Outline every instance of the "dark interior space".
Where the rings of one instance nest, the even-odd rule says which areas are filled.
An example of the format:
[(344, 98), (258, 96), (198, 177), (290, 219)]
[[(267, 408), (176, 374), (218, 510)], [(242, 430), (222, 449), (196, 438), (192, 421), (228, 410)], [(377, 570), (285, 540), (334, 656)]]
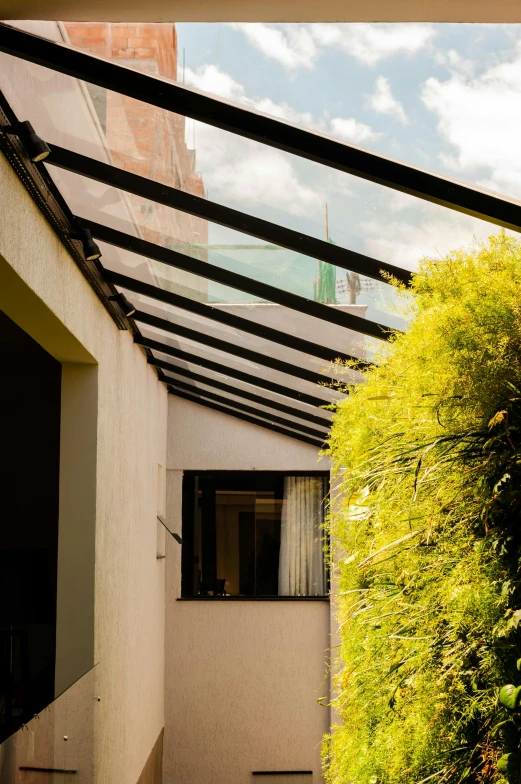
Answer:
[(0, 441), (1, 445), (0, 604), (0, 743), (54, 699), (58, 531), (61, 365), (0, 310)]
[[(245, 471), (218, 471), (198, 472), (186, 471), (183, 478), (182, 597), (271, 597), (280, 596), (279, 573), (280, 554), (284, 539), (281, 535), (285, 497), (285, 482), (290, 475), (283, 472)], [(321, 550), (320, 520), (317, 515), (316, 547)], [(316, 472), (316, 477), (327, 478), (326, 474)]]
[(186, 509), (183, 527), (183, 542), (191, 542), (190, 551), (194, 552), (190, 584), (185, 580), (186, 595), (216, 596), (221, 595), (255, 596), (277, 594), (277, 584), (282, 500), (284, 475), (268, 472), (217, 472), (194, 474), (186, 472), (184, 482), (185, 501), (192, 509)]

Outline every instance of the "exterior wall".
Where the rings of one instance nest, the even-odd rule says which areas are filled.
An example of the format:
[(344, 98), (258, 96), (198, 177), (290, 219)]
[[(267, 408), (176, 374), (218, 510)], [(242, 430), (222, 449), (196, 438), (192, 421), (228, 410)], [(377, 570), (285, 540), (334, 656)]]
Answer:
[(220, 413), (170, 395), (168, 411), (168, 430), (167, 463), (168, 471), (199, 470), (290, 470), (328, 471), (330, 466), (328, 458), (319, 456), (319, 451), (315, 447)]
[[(173, 538), (167, 536), (166, 616), (165, 627), (165, 725), (164, 784), (249, 784), (253, 770), (314, 770), (313, 783), (320, 777), (320, 741), (329, 726), (329, 711), (317, 703), (318, 698), (328, 694), (327, 666), (329, 642), (329, 605), (327, 601), (179, 601), (181, 548)], [(318, 458), (318, 451), (311, 446), (183, 400), (169, 396), (167, 488), (167, 521), (172, 531), (181, 532), (182, 470), (328, 470), (328, 460)]]
[[(68, 479), (64, 464), (60, 504), (60, 554), (58, 612), (72, 613), (64, 592), (84, 591), (84, 579), (92, 580), (92, 558), (86, 546), (82, 562), (77, 540), (64, 549), (65, 538), (79, 517), (91, 532), (95, 564), (93, 589), (95, 614), (90, 659), (96, 663), (97, 691), (101, 702), (91, 700), (95, 717), (95, 749), (96, 781), (100, 784), (135, 784), (163, 728), (164, 618), (164, 560), (156, 560), (157, 464), (166, 465), (166, 392), (129, 332), (119, 331), (3, 157), (0, 157), (0, 308), (66, 367), (72, 382), (63, 386), (62, 445), (69, 439), (67, 457), (80, 453), (88, 436), (93, 453), (95, 480), (91, 470)], [(88, 368), (97, 370), (95, 417), (80, 404), (73, 415), (69, 404), (78, 390), (78, 373), (83, 367), (92, 382)], [(67, 559), (71, 553), (85, 567), (76, 584)], [(61, 649), (68, 665), (75, 652)], [(88, 424), (82, 437), (81, 421), (84, 417)], [(82, 633), (93, 623), (87, 617)], [(76, 436), (76, 450), (70, 445)]]
[(306, 782), (317, 784), (320, 774), (320, 743), (322, 735), (328, 731), (329, 710), (317, 704), (318, 697), (327, 695), (327, 683), (325, 679), (329, 613), (327, 602), (248, 602), (174, 601), (169, 584), (167, 609), (164, 783), (169, 784), (249, 784), (255, 771), (314, 770), (313, 779), (306, 777)]

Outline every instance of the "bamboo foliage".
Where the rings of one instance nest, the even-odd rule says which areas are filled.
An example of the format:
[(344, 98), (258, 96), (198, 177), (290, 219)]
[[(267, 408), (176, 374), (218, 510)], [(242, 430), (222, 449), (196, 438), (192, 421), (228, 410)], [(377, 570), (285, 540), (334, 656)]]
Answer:
[[(502, 233), (483, 244), (455, 252), (440, 261), (425, 260), (413, 281), (414, 313), (408, 333), (394, 337), (392, 347), (334, 412), (329, 448), (343, 498), (330, 520), (340, 640), (334, 704), (342, 721), (324, 741), (324, 767), (327, 784), (404, 784), (520, 781), (521, 712), (516, 703), (521, 676), (517, 666), (521, 647), (521, 243)], [(505, 685), (511, 686), (509, 707), (498, 695)], [(353, 501), (363, 497), (364, 507), (353, 515)]]

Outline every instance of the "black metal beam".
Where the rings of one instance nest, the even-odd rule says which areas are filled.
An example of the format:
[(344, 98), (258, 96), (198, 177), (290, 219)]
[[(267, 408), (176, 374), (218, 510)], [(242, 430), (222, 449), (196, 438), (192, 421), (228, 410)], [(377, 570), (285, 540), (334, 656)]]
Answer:
[(78, 223), (90, 231), (94, 237), (105, 242), (167, 265), (252, 295), (319, 319), (382, 340), (389, 339), (395, 330), (391, 328), (344, 311), (306, 298), (200, 260), (173, 250), (77, 216)]
[(322, 440), (313, 438), (271, 423), (251, 416), (233, 409), (222, 406), (200, 397), (187, 394), (169, 386), (170, 393), (177, 397), (187, 400), (196, 404), (204, 406), (219, 412), (273, 431), (283, 435), (312, 445), (318, 448), (326, 446)]
[(221, 339), (152, 315), (136, 310), (132, 317), (135, 321), (153, 326), (168, 332), (219, 350), (245, 359), (251, 362), (259, 364), (315, 384), (326, 381), (334, 383), (335, 379), (323, 374), (309, 370), (290, 363)]
[(105, 268), (98, 261), (97, 265), (105, 280), (117, 286), (196, 314), (284, 346), (333, 362), (337, 359), (356, 362), (360, 368), (371, 367), (372, 363), (326, 347), (225, 311), (224, 309), (200, 302), (135, 279)]
[[(238, 387), (234, 387), (211, 377), (204, 376), (196, 373), (184, 367), (179, 366), (169, 365), (170, 371), (190, 379), (197, 383), (216, 388), (228, 394), (247, 399), (260, 405), (280, 411), (294, 417), (298, 417), (302, 419), (327, 428), (330, 428), (330, 420), (324, 417), (320, 417), (303, 410), (286, 405), (274, 400), (260, 396)], [(176, 384), (179, 380), (161, 374), (160, 379), (166, 383)], [(155, 364), (155, 358), (150, 358), (150, 364)], [(163, 363), (162, 367), (170, 363)]]
[(177, 391), (178, 389), (187, 393), (199, 396), (213, 401), (225, 406), (229, 406), (249, 414), (286, 427), (295, 429), (319, 439), (325, 439), (327, 436), (327, 431), (319, 431), (297, 422), (293, 422), (284, 418), (263, 410), (257, 409), (253, 407), (235, 400), (231, 400), (208, 390), (202, 390), (191, 384), (176, 380), (171, 379), (166, 383)]
[[(193, 354), (167, 347), (167, 352), (162, 344), (143, 338), (137, 337), (135, 341), (149, 348), (185, 361), (191, 364), (206, 368), (222, 375), (238, 379), (255, 387), (263, 388), (282, 396), (298, 400), (311, 406), (319, 407), (332, 405), (330, 401), (280, 385), (260, 377), (249, 374)], [(158, 367), (173, 372), (178, 372), (178, 366), (163, 360), (154, 357), (148, 361)]]
[(136, 174), (55, 145), (50, 145), (51, 153), (45, 162), (84, 176), (189, 214), (300, 253), (306, 256), (328, 262), (334, 265), (380, 281), (387, 281), (386, 275), (390, 275), (408, 285), (413, 277), (411, 272), (342, 247), (244, 213), (172, 187), (167, 186)]
[(0, 50), (40, 65), (98, 85), (156, 106), (185, 116), (373, 182), (517, 231), (521, 231), (521, 204), (459, 183), (313, 132), (206, 95), (182, 85), (132, 69), (63, 44), (48, 40), (6, 25), (0, 25)]

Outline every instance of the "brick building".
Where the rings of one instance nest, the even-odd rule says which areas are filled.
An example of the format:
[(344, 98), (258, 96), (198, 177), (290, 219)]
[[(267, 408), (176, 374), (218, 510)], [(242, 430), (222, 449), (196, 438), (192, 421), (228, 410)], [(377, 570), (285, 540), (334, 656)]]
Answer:
[[(187, 146), (185, 138), (185, 117), (141, 102), (94, 85), (87, 86), (106, 139), (106, 145), (114, 164), (123, 169), (201, 197), (205, 196), (202, 175), (196, 171), (196, 151)], [(173, 80), (177, 78), (177, 36), (174, 24), (152, 24), (100, 23), (65, 23), (66, 30), (72, 45), (106, 58), (117, 60), (134, 69)], [(204, 247), (186, 248), (186, 252), (203, 260), (207, 260), (208, 226), (206, 221), (129, 194), (128, 198), (143, 239), (166, 246), (193, 245)], [(178, 291), (183, 282), (182, 276), (174, 274), (171, 279)]]

